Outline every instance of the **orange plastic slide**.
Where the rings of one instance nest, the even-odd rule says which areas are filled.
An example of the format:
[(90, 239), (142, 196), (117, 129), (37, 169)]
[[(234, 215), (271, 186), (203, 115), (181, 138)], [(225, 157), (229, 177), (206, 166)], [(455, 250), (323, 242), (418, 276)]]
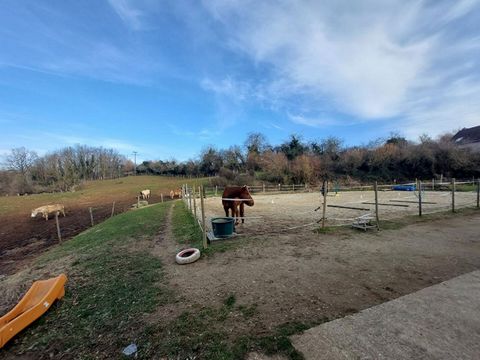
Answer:
[(66, 274), (62, 274), (57, 277), (46, 280), (36, 281), (27, 292), (17, 305), (9, 312), (0, 319), (0, 349), (14, 336), (46, 312), (56, 299), (60, 299), (64, 296), (65, 292), (64, 286), (67, 280)]

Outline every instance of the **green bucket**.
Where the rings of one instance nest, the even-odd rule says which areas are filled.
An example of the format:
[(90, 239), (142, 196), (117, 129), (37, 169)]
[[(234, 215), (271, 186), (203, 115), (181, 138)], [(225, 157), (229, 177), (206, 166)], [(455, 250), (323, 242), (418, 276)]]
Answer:
[(213, 232), (215, 237), (218, 238), (227, 238), (232, 236), (235, 229), (235, 219), (231, 217), (220, 217), (218, 218), (214, 218), (211, 220)]

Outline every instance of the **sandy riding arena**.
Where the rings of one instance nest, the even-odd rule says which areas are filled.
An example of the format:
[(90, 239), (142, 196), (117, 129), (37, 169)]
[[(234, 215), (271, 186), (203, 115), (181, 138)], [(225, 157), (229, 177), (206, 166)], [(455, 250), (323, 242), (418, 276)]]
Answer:
[[(308, 193), (271, 194), (253, 194), (255, 205), (251, 207), (245, 206), (245, 224), (237, 226), (237, 234), (267, 234), (272, 233), (295, 232), (302, 228), (310, 228), (317, 225), (322, 216), (322, 210), (321, 205), (323, 201), (320, 192), (312, 192)], [(375, 196), (373, 191), (347, 191), (349, 192), (329, 193), (327, 197), (327, 208), (326, 213), (327, 225), (350, 225), (354, 219), (362, 215), (375, 213)], [(406, 216), (407, 215), (418, 215), (418, 198), (414, 192), (402, 191), (378, 191), (379, 220), (389, 220)], [(422, 206), (423, 214), (451, 210), (451, 192), (445, 191), (425, 191), (422, 195)], [(225, 216), (220, 197), (214, 197), (205, 199), (207, 225), (211, 218)], [(476, 202), (476, 194), (472, 192), (455, 192), (455, 199), (456, 208), (472, 207)], [(201, 212), (197, 211), (197, 215)]]

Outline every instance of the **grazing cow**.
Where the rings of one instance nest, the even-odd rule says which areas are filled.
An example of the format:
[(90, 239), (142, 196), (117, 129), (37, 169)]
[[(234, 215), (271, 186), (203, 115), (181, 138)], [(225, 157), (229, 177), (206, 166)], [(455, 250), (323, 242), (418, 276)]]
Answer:
[(149, 199), (151, 192), (149, 189), (145, 189), (147, 190), (142, 190), (140, 193), (140, 197), (144, 200)]
[(245, 185), (240, 187), (241, 186), (226, 187), (222, 195), (222, 204), (224, 208), (226, 216), (229, 217), (229, 211), (230, 209), (233, 217), (237, 218), (235, 222), (237, 225), (239, 222), (237, 217), (242, 217), (242, 223), (244, 223), (244, 208), (245, 204), (249, 206), (254, 206), (254, 201), (246, 185)]
[(36, 217), (40, 212), (44, 218), (48, 221), (49, 215), (49, 214), (54, 213), (62, 213), (65, 218), (65, 214), (64, 205), (58, 204), (54, 204), (56, 205), (48, 205), (40, 207), (36, 209), (32, 210), (31, 216), (32, 218)]
[(181, 196), (182, 190), (180, 189), (174, 189), (176, 190), (171, 190), (170, 193), (170, 198), (173, 199), (176, 197), (181, 198)]

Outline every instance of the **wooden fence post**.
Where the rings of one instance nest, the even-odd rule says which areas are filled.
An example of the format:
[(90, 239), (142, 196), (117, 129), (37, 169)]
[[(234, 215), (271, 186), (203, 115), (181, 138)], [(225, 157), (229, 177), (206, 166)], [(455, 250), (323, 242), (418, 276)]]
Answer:
[(115, 202), (114, 200), (112, 206), (111, 217), (115, 216), (114, 215), (115, 209)]
[(91, 226), (93, 227), (94, 225), (93, 214), (92, 209), (93, 208), (89, 207), (89, 210), (91, 222)]
[(295, 184), (292, 185), (293, 191), (294, 193), (295, 190)]
[(451, 184), (452, 190), (452, 212), (455, 212), (455, 178), (452, 178)]
[(377, 182), (376, 180), (374, 184), (375, 200), (375, 213), (377, 228), (377, 230), (380, 230), (379, 224), (379, 220), (378, 203), (378, 195)]
[(202, 223), (202, 230), (203, 244), (203, 248), (206, 249), (208, 247), (206, 233), (206, 223), (205, 218), (204, 199), (204, 191), (203, 184), (202, 187), (200, 189), (201, 207)]
[(218, 191), (218, 187), (216, 184), (215, 189), (215, 196), (217, 196)]
[(419, 195), (418, 194), (419, 205), (419, 215), (421, 218), (422, 214), (422, 183), (420, 180), (418, 183)]
[(265, 193), (265, 183), (263, 183), (262, 186), (263, 189), (263, 193)]
[(161, 193), (161, 202), (163, 203), (164, 202), (163, 193)]
[(57, 233), (59, 241), (60, 242), (62, 241), (61, 234), (61, 232), (59, 223), (58, 214), (60, 213), (56, 212), (55, 215), (55, 219), (56, 223)]
[(323, 200), (322, 219), (322, 228), (326, 227), (325, 226), (326, 212), (326, 207), (327, 195), (328, 181), (324, 180), (323, 183), (322, 187), (323, 193)]

